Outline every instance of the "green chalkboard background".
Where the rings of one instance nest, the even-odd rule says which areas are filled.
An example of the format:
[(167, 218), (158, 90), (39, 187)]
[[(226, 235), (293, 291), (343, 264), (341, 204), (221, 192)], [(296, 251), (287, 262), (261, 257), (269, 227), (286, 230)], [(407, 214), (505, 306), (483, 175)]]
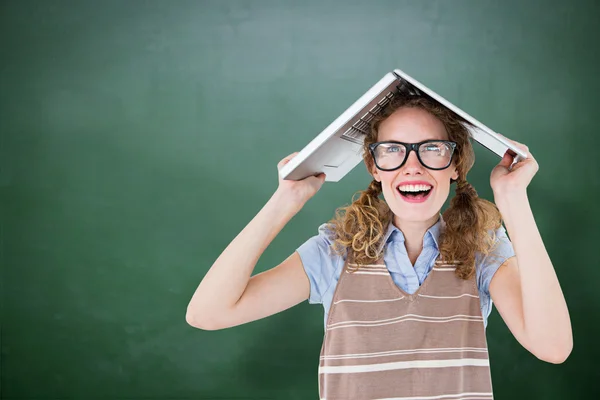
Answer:
[[(542, 167), (528, 190), (536, 218), (562, 284), (572, 315), (575, 345), (571, 356), (562, 366), (543, 363), (520, 347), (494, 310), (488, 331), (496, 399), (598, 399), (600, 316), (598, 252), (600, 215), (598, 208), (600, 160), (599, 107), (600, 5), (594, 1), (277, 1), (121, 0), (99, 1), (3, 0), (0, 4), (0, 42), (1, 370), (1, 397), (9, 399), (317, 399), (317, 364), (323, 331), (322, 308), (305, 303), (270, 318), (223, 331), (205, 332), (186, 325), (185, 310), (193, 291), (216, 257), (260, 208), (277, 187), (276, 163), (289, 153), (300, 149), (369, 87), (393, 67), (403, 69), (505, 135), (527, 144)], [(358, 190), (370, 182), (362, 165), (340, 183), (326, 184), (265, 252), (256, 271), (268, 270), (289, 255)], [(498, 159), (486, 150), (477, 147), (477, 163), (469, 178), (484, 198), (492, 199), (488, 175)]]

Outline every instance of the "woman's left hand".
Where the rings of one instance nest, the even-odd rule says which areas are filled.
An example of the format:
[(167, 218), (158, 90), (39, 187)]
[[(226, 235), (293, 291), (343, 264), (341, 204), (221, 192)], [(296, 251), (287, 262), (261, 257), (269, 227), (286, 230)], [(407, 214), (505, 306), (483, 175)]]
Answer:
[(512, 193), (525, 193), (527, 187), (539, 169), (538, 163), (529, 151), (528, 147), (522, 144), (509, 139), (505, 138), (527, 154), (527, 158), (518, 162), (509, 169), (513, 162), (515, 157), (506, 152), (499, 164), (492, 170), (490, 183), (495, 196), (500, 196), (509, 195)]

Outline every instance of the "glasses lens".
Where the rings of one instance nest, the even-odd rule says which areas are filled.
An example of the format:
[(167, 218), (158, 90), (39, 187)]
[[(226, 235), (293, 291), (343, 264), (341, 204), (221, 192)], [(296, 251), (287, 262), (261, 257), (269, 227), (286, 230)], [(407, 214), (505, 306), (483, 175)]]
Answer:
[(419, 148), (419, 154), (423, 164), (427, 167), (437, 169), (446, 167), (450, 164), (454, 148), (448, 143), (440, 141), (441, 142), (433, 142), (423, 143)]
[(375, 160), (379, 168), (384, 169), (394, 169), (398, 167), (403, 163), (406, 156), (406, 148), (404, 145), (393, 143), (381, 143), (374, 149)]

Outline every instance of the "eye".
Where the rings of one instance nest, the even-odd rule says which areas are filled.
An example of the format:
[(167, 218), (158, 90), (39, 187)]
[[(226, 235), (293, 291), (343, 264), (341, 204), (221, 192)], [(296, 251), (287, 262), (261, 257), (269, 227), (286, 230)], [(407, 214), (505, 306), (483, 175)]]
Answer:
[(448, 147), (445, 143), (441, 142), (438, 143), (436, 142), (432, 143), (429, 143), (424, 146), (423, 151), (430, 155), (445, 156), (448, 151), (449, 151)]
[(429, 145), (424, 149), (427, 151), (434, 152), (438, 152), (442, 150), (438, 147), (439, 146), (434, 145)]

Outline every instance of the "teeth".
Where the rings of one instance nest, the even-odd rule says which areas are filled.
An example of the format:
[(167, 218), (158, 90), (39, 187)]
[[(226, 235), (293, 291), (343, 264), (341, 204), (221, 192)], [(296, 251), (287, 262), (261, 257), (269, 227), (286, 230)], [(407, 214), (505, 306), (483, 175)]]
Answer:
[(431, 190), (432, 186), (419, 184), (420, 185), (402, 185), (398, 187), (399, 190), (405, 192), (415, 192)]

